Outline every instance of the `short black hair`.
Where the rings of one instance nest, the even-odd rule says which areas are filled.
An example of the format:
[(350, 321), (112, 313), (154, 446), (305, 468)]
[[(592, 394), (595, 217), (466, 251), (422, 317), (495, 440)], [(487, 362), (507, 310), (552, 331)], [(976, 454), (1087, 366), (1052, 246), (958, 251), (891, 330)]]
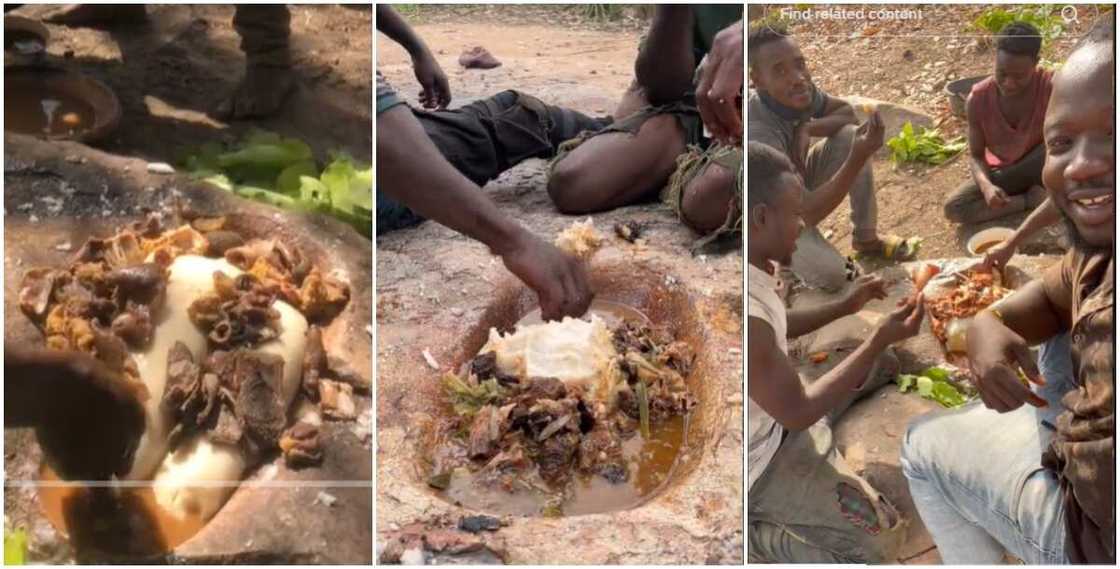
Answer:
[(783, 39), (791, 35), (787, 27), (781, 24), (775, 24), (763, 21), (755, 25), (750, 31), (747, 38), (747, 47), (748, 65), (753, 67), (758, 50), (765, 44)]
[(1003, 51), (1015, 55), (1027, 56), (1037, 60), (1041, 49), (1042, 38), (1038, 29), (1029, 23), (1018, 21), (1014, 21), (1003, 27), (997, 34), (997, 51)]
[(747, 141), (747, 204), (748, 210), (760, 204), (770, 203), (776, 194), (778, 181), (784, 173), (796, 173), (792, 163), (784, 153), (766, 144), (755, 141)]

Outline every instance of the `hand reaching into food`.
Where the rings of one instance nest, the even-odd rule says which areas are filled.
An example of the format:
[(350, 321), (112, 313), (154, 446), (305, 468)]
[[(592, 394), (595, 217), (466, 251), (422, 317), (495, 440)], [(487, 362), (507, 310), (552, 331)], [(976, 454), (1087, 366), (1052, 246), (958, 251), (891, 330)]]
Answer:
[[(985, 405), (989, 408), (1002, 413), (1014, 410), (1026, 403), (1036, 407), (1047, 407), (1047, 402), (1032, 391), (1027, 380), (1038, 385), (1045, 384), (1027, 343), (1021, 336), (1006, 326), (994, 312), (986, 310), (977, 314), (967, 332), (968, 357), (976, 386)], [(1023, 372), (1021, 377), (1018, 371), (1020, 367)]]
[(593, 296), (584, 263), (576, 257), (565, 253), (527, 231), (522, 231), (513, 245), (501, 255), (506, 268), (537, 293), (543, 320), (558, 320), (566, 316), (581, 317), (590, 306)]
[(985, 253), (981, 266), (988, 270), (996, 269), (1001, 270), (1004, 268), (1016, 252), (1016, 247), (1008, 241), (1003, 241), (988, 249)]
[(34, 427), (48, 463), (65, 480), (106, 480), (115, 475), (124, 475), (130, 468), (133, 456), (145, 427), (145, 417), (142, 402), (147, 393), (143, 386), (130, 381), (89, 355), (79, 352), (55, 350), (28, 350), (8, 344), (5, 349), (5, 427)]
[(918, 333), (925, 315), (924, 299), (920, 293), (909, 299), (900, 307), (890, 313), (874, 332), (874, 338), (884, 347), (914, 336)]
[(874, 299), (883, 299), (887, 297), (887, 283), (881, 277), (873, 275), (863, 275), (854, 281), (845, 298), (845, 304), (847, 309), (852, 313), (859, 311), (869, 302)]

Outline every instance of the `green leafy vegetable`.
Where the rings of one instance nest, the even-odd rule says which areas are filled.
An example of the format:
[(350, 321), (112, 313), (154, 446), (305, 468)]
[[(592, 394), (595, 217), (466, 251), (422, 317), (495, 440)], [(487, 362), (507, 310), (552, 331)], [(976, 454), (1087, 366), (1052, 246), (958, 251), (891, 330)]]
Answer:
[(26, 531), (21, 528), (11, 532), (5, 531), (4, 540), (4, 565), (22, 565), (26, 564), (27, 544), (28, 539)]
[(904, 393), (914, 388), (921, 397), (934, 401), (946, 408), (953, 408), (961, 406), (968, 401), (968, 397), (963, 394), (950, 382), (951, 372), (939, 366), (924, 369), (921, 375), (901, 374), (895, 379), (900, 392)]
[(896, 379), (896, 383), (898, 384), (900, 393), (904, 393), (914, 385), (918, 376), (910, 374), (900, 374)]
[(443, 380), (445, 391), (456, 414), (461, 416), (472, 417), (484, 406), (504, 400), (508, 392), (494, 379), (490, 379), (473, 384), (454, 373), (445, 373)]
[(331, 155), (331, 162), (320, 168), (307, 144), (299, 140), (264, 131), (256, 131), (247, 136), (244, 140), (227, 148), (215, 143), (207, 143), (181, 159), (181, 164), (195, 178), (240, 196), (294, 211), (319, 212), (335, 217), (351, 225), (368, 238), (372, 236), (373, 211), (372, 168), (358, 163), (351, 157), (341, 154)]
[(910, 162), (917, 162), (935, 165), (943, 163), (965, 149), (967, 144), (963, 137), (958, 137), (948, 142), (944, 141), (937, 129), (930, 129), (922, 128), (920, 133), (915, 133), (912, 123), (908, 121), (904, 125), (899, 134), (887, 141), (887, 145), (892, 149), (892, 159), (895, 163)]
[(640, 428), (642, 436), (648, 439), (650, 435), (649, 401), (647, 388), (644, 381), (638, 380), (636, 384), (636, 394), (639, 408)]
[(1000, 7), (991, 7), (980, 14), (973, 22), (973, 26), (982, 31), (992, 34), (997, 34), (1008, 24), (1014, 21), (1021, 21), (1032, 25), (1038, 29), (1043, 41), (1044, 48), (1051, 41), (1062, 35), (1064, 28), (1064, 22), (1060, 14), (1059, 6), (1049, 5), (1025, 5), (1011, 10)]

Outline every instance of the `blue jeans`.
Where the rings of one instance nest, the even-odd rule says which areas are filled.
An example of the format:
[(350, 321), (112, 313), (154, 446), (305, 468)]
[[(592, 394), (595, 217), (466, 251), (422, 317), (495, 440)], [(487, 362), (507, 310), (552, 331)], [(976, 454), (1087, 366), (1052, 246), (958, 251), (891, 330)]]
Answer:
[(978, 400), (957, 410), (928, 414), (912, 422), (903, 441), (901, 463), (919, 514), (934, 541), (945, 564), (1001, 564), (1005, 551), (1029, 564), (1067, 564), (1065, 549), (1066, 530), (1062, 495), (1056, 474), (1041, 467), (1041, 454), (1050, 444), (1061, 397), (1074, 386), (1069, 336), (1067, 332), (1044, 343), (1039, 355), (1039, 367), (1048, 384), (1037, 392), (1049, 402), (1048, 408), (1039, 409), (1026, 405), (1004, 415), (988, 409)]

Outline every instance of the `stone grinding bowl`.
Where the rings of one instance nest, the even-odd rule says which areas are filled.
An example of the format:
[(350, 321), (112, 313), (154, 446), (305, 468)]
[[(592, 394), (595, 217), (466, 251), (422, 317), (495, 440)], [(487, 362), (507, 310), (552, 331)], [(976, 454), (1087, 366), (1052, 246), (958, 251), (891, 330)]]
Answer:
[[(187, 179), (148, 174), (145, 161), (113, 156), (73, 142), (46, 142), (30, 136), (5, 134), (5, 205), (9, 213), (5, 225), (5, 342), (42, 344), (41, 334), (18, 309), (18, 290), (24, 272), (36, 266), (62, 266), (91, 235), (108, 236), (127, 223), (141, 218), (143, 209), (158, 210), (179, 198), (201, 213), (226, 215), (229, 227), (249, 237), (279, 237), (299, 246), (322, 267), (339, 272), (351, 286), (351, 302), (323, 331), (328, 357), (347, 366), (359, 413), (371, 413), (372, 347), (368, 332), (372, 317), (372, 243), (347, 225), (326, 216), (281, 211)], [(147, 559), (90, 559), (135, 563), (193, 563), (370, 564), (372, 560), (372, 450), (355, 433), (355, 421), (323, 421), (324, 463), (318, 467), (290, 470), (279, 456), (247, 473), (246, 482), (266, 481), (284, 483), (252, 487), (244, 483), (198, 533), (168, 553)], [(5, 431), (7, 479), (34, 479), (41, 462), (41, 452), (30, 429)], [(6, 494), (5, 509), (10, 524), (45, 525), (34, 488)], [(43, 196), (60, 198), (61, 212), (41, 212)], [(335, 498), (324, 505), (320, 491)], [(34, 204), (29, 211), (20, 211), (20, 204)], [(65, 539), (55, 534), (53, 539), (64, 546)], [(63, 157), (81, 157), (76, 163)], [(71, 245), (60, 251), (59, 243)]]
[(113, 133), (119, 124), (122, 114), (121, 106), (116, 96), (110, 88), (101, 81), (73, 71), (35, 66), (18, 66), (5, 69), (5, 77), (4, 92), (6, 100), (12, 100), (12, 94), (29, 91), (47, 97), (54, 93), (83, 101), (93, 109), (94, 119), (93, 125), (72, 135), (48, 135), (49, 140), (72, 140), (88, 144), (103, 140)]

